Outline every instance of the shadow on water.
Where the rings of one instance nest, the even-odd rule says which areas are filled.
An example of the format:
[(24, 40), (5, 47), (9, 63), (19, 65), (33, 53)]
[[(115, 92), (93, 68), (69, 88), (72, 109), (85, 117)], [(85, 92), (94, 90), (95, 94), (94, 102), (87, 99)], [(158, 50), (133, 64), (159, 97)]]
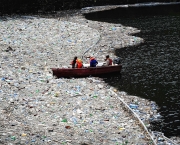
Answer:
[(117, 23), (121, 24), (125, 26), (129, 26), (137, 28), (142, 32), (135, 35), (142, 38), (146, 41), (140, 45), (127, 47), (126, 48), (116, 49), (115, 55), (121, 57), (123, 66), (121, 78), (120, 76), (102, 77), (107, 83), (117, 88), (121, 91), (125, 91), (129, 94), (138, 96), (144, 98), (149, 99), (156, 102), (160, 108), (159, 112), (162, 116), (161, 122), (152, 122), (152, 130), (162, 131), (166, 136), (179, 136), (180, 128), (180, 79), (179, 75), (180, 69), (180, 34), (179, 36), (180, 28), (180, 4), (175, 5), (155, 6), (139, 7), (119, 8), (111, 10), (90, 13), (84, 15), (88, 19), (112, 23)]

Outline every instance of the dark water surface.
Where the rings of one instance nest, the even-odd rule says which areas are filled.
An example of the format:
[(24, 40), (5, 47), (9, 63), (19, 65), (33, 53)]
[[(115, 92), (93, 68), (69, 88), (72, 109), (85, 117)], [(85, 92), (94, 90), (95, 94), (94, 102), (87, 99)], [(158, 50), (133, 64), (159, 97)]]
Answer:
[(159, 112), (162, 116), (162, 120), (158, 122), (151, 122), (152, 130), (160, 131), (164, 133), (167, 137), (174, 136), (180, 136), (180, 5), (172, 6), (148, 7), (149, 8), (144, 7), (120, 9), (109, 11), (93, 13), (85, 16), (92, 20), (96, 20), (122, 24), (126, 26), (129, 26), (137, 28), (142, 31), (136, 36), (143, 38), (145, 42), (137, 46), (133, 46), (116, 50), (115, 53), (122, 58), (123, 69), (122, 72), (122, 77), (112, 77), (104, 78), (104, 80), (113, 86), (116, 86), (119, 90), (127, 92), (129, 94), (134, 95), (151, 100), (156, 102), (160, 108)]

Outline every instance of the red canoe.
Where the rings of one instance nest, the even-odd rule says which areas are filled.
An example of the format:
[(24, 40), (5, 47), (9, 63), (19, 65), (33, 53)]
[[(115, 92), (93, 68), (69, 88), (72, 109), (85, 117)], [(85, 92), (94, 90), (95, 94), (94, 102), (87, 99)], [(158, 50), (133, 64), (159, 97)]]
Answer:
[(59, 77), (57, 78), (64, 77), (77, 77), (94, 76), (100, 76), (100, 75), (113, 73), (120, 72), (122, 67), (122, 65), (116, 65), (112, 66), (104, 66), (96, 67), (80, 68), (51, 68), (53, 72), (53, 75)]

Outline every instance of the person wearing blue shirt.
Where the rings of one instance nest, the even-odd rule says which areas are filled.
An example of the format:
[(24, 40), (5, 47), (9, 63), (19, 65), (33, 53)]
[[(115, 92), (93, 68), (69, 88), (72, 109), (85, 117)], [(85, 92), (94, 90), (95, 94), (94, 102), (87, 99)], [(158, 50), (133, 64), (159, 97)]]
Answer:
[(90, 57), (90, 67), (97, 67), (95, 66), (99, 63), (98, 62), (94, 57)]

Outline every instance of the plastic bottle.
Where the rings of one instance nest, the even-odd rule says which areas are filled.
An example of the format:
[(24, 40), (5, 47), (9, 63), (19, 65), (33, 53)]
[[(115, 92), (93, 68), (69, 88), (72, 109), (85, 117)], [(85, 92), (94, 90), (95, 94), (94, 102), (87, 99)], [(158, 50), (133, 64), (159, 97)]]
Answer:
[(137, 109), (138, 107), (138, 105), (132, 104), (131, 104), (128, 106), (132, 109)]
[(74, 124), (77, 124), (77, 119), (74, 117), (72, 117), (72, 120)]
[(80, 92), (80, 86), (75, 87), (77, 88), (77, 92)]
[(67, 122), (67, 119), (64, 119), (60, 122)]

